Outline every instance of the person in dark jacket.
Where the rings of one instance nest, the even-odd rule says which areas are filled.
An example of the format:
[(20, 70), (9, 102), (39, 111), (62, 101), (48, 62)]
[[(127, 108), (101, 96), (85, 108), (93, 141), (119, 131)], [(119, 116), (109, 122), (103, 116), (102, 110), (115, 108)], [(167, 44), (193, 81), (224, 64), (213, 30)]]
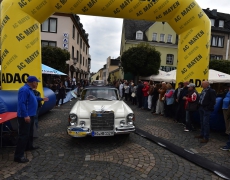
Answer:
[(66, 94), (65, 85), (64, 87), (63, 82), (62, 82), (58, 85), (57, 89), (58, 91), (56, 103), (56, 107), (59, 106), (60, 106), (59, 104), (60, 98), (61, 100), (61, 106), (62, 104), (63, 106), (63, 102), (65, 98)]
[(178, 107), (176, 112), (176, 116), (175, 118), (177, 122), (185, 124), (186, 122), (186, 118), (185, 103), (186, 100), (185, 100), (182, 98), (188, 94), (188, 87), (187, 87), (189, 83), (189, 81), (188, 83), (187, 81), (182, 84), (184, 85), (182, 90), (180, 92), (179, 97), (177, 101), (178, 103)]
[(159, 94), (158, 90), (160, 89), (161, 85), (162, 84), (158, 83), (154, 86), (154, 89), (152, 95), (153, 95), (152, 100), (152, 109), (151, 113), (155, 113), (156, 112), (156, 108), (157, 102), (159, 98)]
[[(39, 112), (42, 106), (42, 102), (38, 100), (38, 106), (36, 114), (34, 117), (34, 123), (37, 130), (38, 128), (38, 118)], [(33, 91), (36, 97), (41, 97), (41, 93), (35, 89), (33, 89)]]
[(216, 102), (216, 95), (215, 91), (211, 88), (208, 81), (203, 81), (202, 84), (203, 89), (200, 95), (199, 104), (200, 105), (199, 110), (200, 118), (201, 130), (200, 135), (194, 137), (197, 138), (201, 138), (200, 142), (203, 143), (207, 143), (209, 140), (209, 133), (210, 129), (209, 122), (211, 112), (214, 110), (214, 106)]
[[(180, 93), (180, 92), (183, 88), (184, 84), (183, 86), (183, 82), (179, 82), (178, 85), (178, 86), (175, 91), (174, 94), (174, 109), (173, 107), (174, 111), (175, 112), (176, 112), (178, 108), (179, 103), (178, 102), (179, 97)], [(175, 114), (176, 116), (176, 113)]]
[(143, 98), (143, 94), (142, 90), (144, 86), (143, 85), (140, 79), (138, 82), (136, 94), (137, 95), (138, 105), (139, 108), (142, 108), (143, 102), (142, 104)]
[[(185, 110), (189, 105), (189, 103), (193, 103), (198, 104), (199, 98), (199, 96), (195, 88), (195, 84), (191, 83), (188, 86), (188, 92), (187, 96), (183, 97), (184, 100), (186, 100), (185, 105)], [(186, 127), (184, 129), (185, 132), (190, 132), (188, 131), (194, 130), (193, 115), (193, 113), (198, 109), (194, 110), (188, 109), (186, 111)]]

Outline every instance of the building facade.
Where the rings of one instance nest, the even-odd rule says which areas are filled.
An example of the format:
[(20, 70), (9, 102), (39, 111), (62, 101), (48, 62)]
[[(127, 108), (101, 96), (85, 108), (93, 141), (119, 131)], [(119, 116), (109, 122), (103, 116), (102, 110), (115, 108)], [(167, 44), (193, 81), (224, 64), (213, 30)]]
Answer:
[(84, 29), (82, 23), (80, 23), (80, 17), (76, 15), (70, 14), (60, 13), (56, 13), (49, 17), (46, 21), (42, 23), (41, 28), (41, 35), (42, 43), (41, 41), (42, 46), (48, 46), (59, 47), (66, 50), (70, 52), (70, 59), (66, 63), (68, 64), (69, 68), (68, 72), (66, 72), (71, 78), (76, 77), (77, 80), (84, 79), (88, 79), (90, 71), (91, 59), (89, 52), (89, 48), (90, 48), (89, 44), (88, 35)]
[(105, 78), (107, 83), (110, 83), (107, 81), (109, 76), (110, 76), (110, 81), (114, 80), (115, 79), (119, 79), (122, 77), (118, 76), (114, 76), (114, 72), (117, 71), (119, 71), (119, 67), (120, 57), (119, 57), (115, 59), (111, 59), (110, 55), (107, 59), (106, 66), (106, 74)]
[(142, 21), (124, 19), (123, 21), (122, 36), (121, 42), (120, 55), (121, 55), (127, 50), (132, 47), (138, 46), (136, 45), (140, 43), (146, 42), (155, 47), (157, 51), (161, 52), (161, 65), (160, 69), (166, 71), (170, 71), (176, 69), (177, 64), (178, 44), (178, 38), (176, 33), (175, 32), (168, 23), (164, 22), (158, 22), (146, 21), (142, 20)]
[(229, 60), (230, 58), (229, 44), (230, 42), (230, 14), (228, 14), (217, 12), (217, 9), (210, 10), (208, 7), (207, 9), (203, 9), (203, 10), (209, 18), (211, 22), (211, 31), (210, 50), (210, 60)]

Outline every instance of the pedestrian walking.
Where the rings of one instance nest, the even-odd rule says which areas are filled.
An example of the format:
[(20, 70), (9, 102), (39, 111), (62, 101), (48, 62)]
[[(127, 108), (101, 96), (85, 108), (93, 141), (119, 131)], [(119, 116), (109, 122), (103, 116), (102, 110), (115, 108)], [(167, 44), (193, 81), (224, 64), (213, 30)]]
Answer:
[(61, 101), (61, 105), (63, 105), (63, 102), (66, 96), (66, 92), (65, 87), (62, 82), (58, 85), (57, 89), (58, 93), (57, 94), (56, 107), (59, 106), (60, 106), (59, 103), (60, 99)]

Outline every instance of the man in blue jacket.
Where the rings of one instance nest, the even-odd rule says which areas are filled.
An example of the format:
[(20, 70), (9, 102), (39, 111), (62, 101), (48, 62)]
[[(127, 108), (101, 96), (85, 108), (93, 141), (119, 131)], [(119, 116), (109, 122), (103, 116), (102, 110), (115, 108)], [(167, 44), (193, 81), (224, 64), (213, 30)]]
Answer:
[(207, 143), (209, 140), (209, 134), (210, 128), (209, 121), (211, 112), (214, 111), (214, 107), (216, 102), (216, 95), (215, 91), (211, 88), (209, 82), (207, 81), (203, 81), (202, 84), (203, 89), (200, 95), (199, 104), (200, 105), (199, 112), (200, 116), (201, 130), (200, 135), (194, 137), (197, 138), (201, 138), (200, 143)]
[(46, 101), (49, 99), (47, 98), (35, 97), (33, 90), (37, 88), (39, 80), (34, 76), (29, 76), (27, 79), (27, 83), (19, 89), (18, 94), (17, 114), (19, 129), (19, 134), (18, 141), (15, 152), (14, 156), (14, 160), (15, 162), (24, 163), (28, 162), (29, 160), (24, 157), (24, 152), (27, 150), (34, 150), (40, 148), (37, 146), (33, 146), (33, 133), (34, 121), (34, 117), (36, 114), (38, 106), (38, 101)]

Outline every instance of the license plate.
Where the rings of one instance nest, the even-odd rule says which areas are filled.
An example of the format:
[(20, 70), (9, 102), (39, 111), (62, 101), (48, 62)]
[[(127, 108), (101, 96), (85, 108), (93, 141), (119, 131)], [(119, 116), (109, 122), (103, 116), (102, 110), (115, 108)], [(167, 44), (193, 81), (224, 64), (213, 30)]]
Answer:
[(97, 114), (97, 117), (102, 117), (102, 114)]
[(92, 136), (114, 136), (114, 132), (112, 131), (93, 131), (92, 134)]
[(85, 132), (72, 131), (68, 131), (69, 135), (71, 135), (81, 137), (85, 136), (88, 134)]

